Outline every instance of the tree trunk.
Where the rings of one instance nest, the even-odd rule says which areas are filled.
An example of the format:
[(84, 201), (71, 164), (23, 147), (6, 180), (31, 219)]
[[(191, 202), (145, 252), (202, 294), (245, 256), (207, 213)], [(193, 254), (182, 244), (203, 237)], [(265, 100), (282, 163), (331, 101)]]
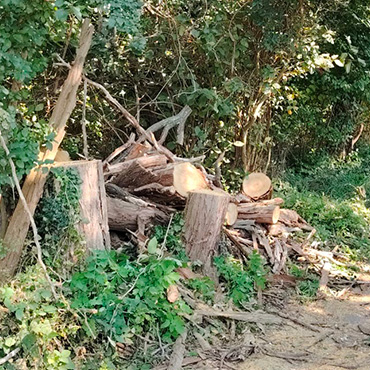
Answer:
[(275, 205), (266, 205), (259, 203), (244, 203), (239, 205), (238, 210), (238, 219), (243, 220), (253, 220), (258, 223), (267, 224), (274, 224), (278, 222), (280, 213), (280, 207)]
[(78, 161), (62, 163), (56, 165), (57, 167), (72, 168), (77, 170), (81, 179), (81, 193), (80, 204), (81, 216), (83, 220), (78, 226), (79, 231), (83, 234), (87, 249), (89, 250), (100, 249), (110, 249), (110, 239), (108, 223), (107, 205), (102, 166), (102, 162), (98, 160), (92, 161)]
[[(58, 148), (65, 134), (65, 130), (66, 124), (76, 104), (76, 93), (81, 81), (85, 59), (91, 44), (93, 29), (89, 20), (85, 20), (82, 27), (80, 38), (79, 47), (76, 54), (76, 58), (70, 70), (59, 97), (50, 120), (51, 125), (56, 134), (52, 150), (47, 150), (43, 156), (43, 160), (53, 160), (57, 154)], [(24, 209), (22, 202), (19, 201), (10, 221), (9, 225), (3, 240), (3, 244), (7, 252), (6, 256), (0, 260), (0, 281), (3, 281), (12, 276), (16, 270), (19, 261), (26, 236), (30, 225), (30, 221)], [(38, 168), (33, 170), (27, 177), (23, 186), (23, 192), (31, 212), (33, 214), (42, 194), (47, 175)]]
[(189, 193), (185, 213), (185, 228), (184, 237), (186, 252), (189, 258), (193, 261), (201, 261), (203, 264), (203, 273), (208, 276), (217, 281), (217, 274), (213, 266), (213, 256), (218, 253), (216, 249), (221, 230), (229, 203), (230, 197), (226, 194), (209, 190), (197, 190)]

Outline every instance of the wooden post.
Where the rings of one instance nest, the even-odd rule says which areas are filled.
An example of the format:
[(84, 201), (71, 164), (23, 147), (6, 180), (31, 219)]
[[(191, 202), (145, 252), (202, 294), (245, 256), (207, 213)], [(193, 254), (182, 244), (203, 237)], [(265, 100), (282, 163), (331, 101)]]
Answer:
[(217, 275), (212, 262), (214, 255), (217, 254), (216, 248), (230, 199), (229, 194), (204, 189), (189, 192), (185, 213), (185, 224), (184, 239), (187, 256), (193, 261), (201, 261), (203, 264), (203, 273), (208, 276), (217, 281)]
[[(52, 150), (47, 150), (42, 157), (43, 160), (49, 159), (53, 160), (57, 154), (58, 148), (65, 134), (65, 128), (68, 120), (76, 104), (76, 94), (82, 78), (83, 67), (91, 42), (94, 29), (89, 20), (85, 20), (82, 26), (79, 44), (75, 60), (63, 85), (61, 93), (55, 106), (50, 121), (51, 125), (56, 134)], [(22, 251), (24, 243), (30, 224), (29, 218), (25, 211), (22, 202), (19, 201), (11, 219), (3, 240), (3, 244), (7, 253), (5, 257), (0, 260), (0, 281), (4, 281), (12, 276), (16, 270)], [(33, 215), (40, 198), (41, 198), (47, 175), (39, 168), (31, 171), (26, 179), (22, 190), (32, 215)]]
[(90, 161), (77, 161), (57, 163), (54, 167), (72, 168), (78, 171), (81, 181), (81, 197), (79, 201), (82, 221), (78, 226), (79, 231), (83, 234), (87, 250), (102, 249), (110, 249), (110, 239), (108, 223), (107, 200), (104, 183), (102, 163), (100, 160), (94, 160)]

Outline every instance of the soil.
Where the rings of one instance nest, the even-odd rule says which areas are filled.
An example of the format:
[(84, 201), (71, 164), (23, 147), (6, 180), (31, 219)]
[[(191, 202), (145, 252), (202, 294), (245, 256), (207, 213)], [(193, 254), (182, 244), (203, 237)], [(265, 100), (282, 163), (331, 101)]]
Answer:
[(328, 291), (319, 299), (303, 302), (290, 290), (282, 287), (276, 286), (263, 293), (263, 297), (266, 311), (274, 313), (282, 318), (282, 324), (276, 325), (258, 325), (257, 330), (250, 330), (245, 332), (242, 337), (229, 342), (228, 348), (220, 352), (225, 354), (224, 360), (219, 355), (217, 360), (211, 356), (196, 364), (184, 367), (188, 369), (207, 370), (223, 369), (242, 370), (338, 370), (347, 369), (370, 370), (370, 274), (362, 275), (357, 279), (366, 283), (354, 286), (347, 282), (339, 289)]
[(239, 370), (327, 370), (351, 369), (370, 370), (370, 276), (363, 275), (361, 280), (369, 283), (343, 289), (336, 298), (327, 296), (323, 299), (308, 303), (289, 302), (279, 309), (280, 314), (292, 319), (297, 319), (302, 325), (295, 323), (289, 319), (284, 319), (284, 324), (279, 326), (265, 326), (263, 334), (255, 338), (255, 351), (246, 361), (238, 366)]

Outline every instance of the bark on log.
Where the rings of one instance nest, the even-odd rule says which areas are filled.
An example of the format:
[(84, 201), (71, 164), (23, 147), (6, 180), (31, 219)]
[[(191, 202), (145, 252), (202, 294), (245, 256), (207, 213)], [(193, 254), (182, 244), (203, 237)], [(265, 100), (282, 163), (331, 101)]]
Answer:
[(281, 209), (280, 215), (278, 220), (288, 226), (298, 226), (300, 222), (301, 218), (297, 212), (293, 210), (289, 209)]
[(78, 171), (81, 181), (81, 197), (79, 201), (83, 222), (77, 226), (83, 235), (86, 242), (86, 246), (88, 250), (101, 249), (110, 249), (110, 238), (108, 224), (108, 220), (106, 196), (103, 174), (102, 162), (97, 159), (92, 161), (78, 161), (56, 164), (55, 167), (72, 168)]
[(149, 168), (145, 168), (138, 160), (134, 160), (134, 161), (130, 163), (128, 167), (124, 170), (120, 172), (118, 176), (112, 180), (112, 184), (113, 183), (123, 188), (131, 190), (148, 184), (155, 183), (158, 181), (159, 177), (152, 172)]
[(163, 166), (167, 164), (167, 158), (163, 155), (153, 155), (149, 156), (143, 156), (136, 159), (132, 159), (124, 161), (124, 162), (108, 166), (108, 170), (106, 171), (105, 176), (113, 175), (118, 174), (117, 178), (115, 181), (119, 184), (120, 177), (124, 177), (127, 173), (128, 168), (133, 164), (138, 164), (145, 168), (150, 168), (154, 167)]
[(244, 203), (238, 206), (238, 219), (243, 220), (253, 220), (258, 223), (267, 224), (274, 224), (278, 222), (280, 213), (280, 207), (275, 205), (266, 205), (258, 203)]
[(129, 150), (129, 152), (126, 158), (126, 160), (134, 159), (142, 157), (144, 154), (149, 152), (152, 148), (153, 147), (149, 144), (148, 143), (146, 144), (135, 143)]
[(120, 199), (107, 197), (108, 215), (108, 219), (109, 229), (115, 231), (128, 231), (126, 230), (136, 231), (139, 227), (139, 223), (143, 225), (163, 223), (168, 221), (169, 219), (167, 214), (156, 208), (143, 205), (134, 204)]
[(213, 257), (217, 252), (216, 250), (222, 226), (224, 222), (227, 209), (230, 200), (230, 196), (209, 190), (197, 190), (189, 193), (185, 213), (184, 241), (187, 255), (193, 261), (200, 260), (203, 264), (203, 273), (208, 276), (217, 281), (217, 275), (212, 263)]
[(117, 198), (130, 203), (135, 204), (139, 206), (146, 207), (152, 207), (157, 208), (168, 214), (176, 212), (176, 209), (174, 208), (151, 201), (147, 201), (132, 194), (116, 185), (108, 182), (105, 186), (107, 194), (112, 198)]
[(134, 195), (142, 196), (160, 204), (173, 206), (174, 207), (183, 209), (185, 205), (185, 199), (177, 193), (175, 188), (172, 186), (164, 186), (158, 183), (151, 183), (140, 187), (133, 190)]
[[(79, 45), (74, 63), (70, 70), (50, 119), (50, 123), (56, 134), (53, 144), (52, 150), (47, 150), (43, 156), (43, 160), (53, 160), (57, 154), (58, 148), (65, 134), (65, 130), (66, 124), (76, 104), (76, 96), (77, 90), (80, 85), (85, 59), (91, 44), (92, 36), (94, 29), (89, 20), (85, 20), (82, 26)], [(3, 244), (7, 252), (6, 256), (0, 260), (0, 281), (4, 281), (13, 275), (17, 267), (27, 233), (30, 225), (30, 221), (21, 202), (19, 201), (11, 219), (3, 240)], [(42, 194), (47, 175), (40, 170), (32, 170), (26, 179), (22, 190), (30, 210), (33, 215)]]

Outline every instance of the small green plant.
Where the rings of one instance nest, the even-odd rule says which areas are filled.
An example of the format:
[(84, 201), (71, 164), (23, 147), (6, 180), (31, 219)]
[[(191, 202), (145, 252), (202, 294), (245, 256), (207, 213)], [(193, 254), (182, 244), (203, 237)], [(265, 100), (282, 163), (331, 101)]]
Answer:
[(185, 253), (185, 249), (183, 245), (181, 240), (184, 223), (183, 217), (181, 213), (174, 214), (174, 216), (169, 226), (156, 226), (154, 230), (154, 236), (157, 240), (159, 244), (165, 243), (165, 248), (169, 251), (175, 256), (182, 261), (189, 261), (189, 260)]
[(151, 332), (155, 334), (159, 331), (163, 339), (168, 341), (176, 337), (184, 331), (185, 323), (180, 313), (191, 313), (190, 309), (181, 298), (174, 303), (168, 302), (166, 294), (167, 288), (178, 281), (179, 276), (174, 270), (181, 265), (181, 261), (171, 258), (158, 259), (154, 256), (147, 256), (135, 262), (129, 261), (126, 256), (119, 255), (115, 252), (99, 252), (88, 258), (86, 268), (80, 272), (73, 275), (70, 285), (70, 298), (74, 309), (86, 312), (86, 321), (82, 324), (85, 329), (86, 334), (93, 337), (101, 333), (121, 343), (132, 344), (135, 335), (145, 332)]
[(304, 269), (295, 264), (291, 264), (289, 267), (290, 274), (300, 279), (300, 280), (297, 284), (297, 292), (302, 298), (309, 299), (316, 297), (319, 286), (319, 280), (316, 275), (308, 272)]
[(312, 298), (316, 297), (319, 286), (319, 279), (313, 278), (308, 278), (304, 280), (299, 282), (297, 286), (297, 290), (300, 295), (305, 298)]
[(30, 267), (23, 273), (18, 274), (11, 284), (0, 288), (0, 306), (6, 307), (7, 311), (0, 311), (0, 357), (4, 356), (16, 347), (22, 348), (20, 353), (26, 367), (32, 369), (37, 362), (40, 368), (49, 370), (70, 369), (74, 368), (71, 359), (71, 353), (66, 349), (74, 339), (80, 327), (75, 313), (71, 312), (66, 303), (62, 300), (58, 302), (54, 301), (47, 281), (40, 267), (36, 265)]
[(253, 297), (255, 289), (258, 288), (264, 289), (266, 281), (265, 277), (266, 273), (263, 266), (263, 262), (261, 257), (257, 252), (252, 253), (248, 262), (248, 266), (246, 267), (239, 261), (234, 259), (231, 257), (220, 256), (215, 258), (215, 264), (219, 273), (221, 278), (225, 281), (229, 297), (232, 299), (235, 304), (240, 306), (244, 303), (249, 301)]
[(208, 302), (213, 303), (215, 294), (215, 283), (208, 277), (203, 277), (199, 278), (190, 279), (187, 281), (187, 285), (190, 289), (194, 291), (196, 299), (197, 298), (199, 298), (206, 302)]

